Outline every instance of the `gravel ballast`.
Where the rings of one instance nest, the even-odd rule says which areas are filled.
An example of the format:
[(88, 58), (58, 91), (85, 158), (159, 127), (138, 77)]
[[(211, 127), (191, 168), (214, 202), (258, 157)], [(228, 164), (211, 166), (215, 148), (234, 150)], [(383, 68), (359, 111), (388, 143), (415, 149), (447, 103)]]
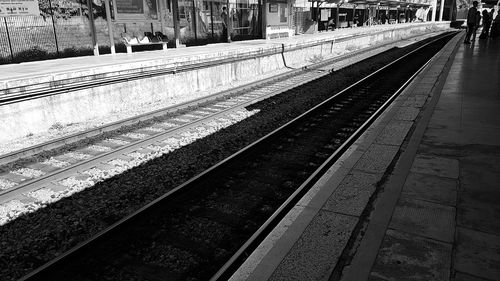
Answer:
[(358, 79), (409, 51), (403, 48), (390, 51), (375, 58), (369, 59), (350, 67), (334, 73), (328, 83), (313, 92), (290, 91), (253, 105), (249, 110), (260, 109), (258, 113), (240, 122), (171, 152), (142, 164), (121, 174), (98, 183), (94, 186), (31, 213), (24, 215), (0, 228), (0, 280), (15, 280), (26, 274), (101, 231), (115, 222), (232, 154), (292, 119), (311, 107), (347, 86)]

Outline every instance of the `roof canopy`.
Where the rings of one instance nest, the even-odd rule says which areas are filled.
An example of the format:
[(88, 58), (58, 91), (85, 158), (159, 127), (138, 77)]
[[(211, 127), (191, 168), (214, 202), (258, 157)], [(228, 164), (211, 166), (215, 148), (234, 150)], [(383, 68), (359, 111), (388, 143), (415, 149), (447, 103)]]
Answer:
[(352, 4), (361, 5), (376, 6), (376, 5), (392, 7), (398, 7), (418, 8), (422, 7), (426, 8), (430, 6), (430, 3), (425, 0), (410, 0), (406, 1), (390, 0), (308, 0), (311, 2), (324, 2), (332, 4), (341, 4), (348, 3)]
[(480, 1), (483, 5), (484, 6), (493, 6), (497, 4), (498, 2), (498, 0), (482, 0)]

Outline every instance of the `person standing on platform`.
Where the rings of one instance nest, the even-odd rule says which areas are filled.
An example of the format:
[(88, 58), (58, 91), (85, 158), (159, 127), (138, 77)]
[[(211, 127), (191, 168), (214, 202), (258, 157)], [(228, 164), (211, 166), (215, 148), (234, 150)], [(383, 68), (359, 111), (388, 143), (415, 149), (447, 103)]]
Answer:
[(486, 39), (488, 36), (489, 31), (491, 24), (491, 20), (492, 20), (489, 14), (486, 10), (483, 10), (482, 15), (483, 13), (483, 18), (482, 16), (483, 22), (483, 28), (481, 33), (479, 37), (479, 39)]
[(470, 44), (471, 42), (470, 40), (472, 36), (476, 29), (476, 25), (477, 9), (478, 3), (477, 1), (473, 1), (473, 7), (469, 9), (467, 19), (467, 33), (464, 42), (466, 44)]
[(480, 26), (481, 20), (481, 14), (478, 10), (476, 13), (476, 21), (475, 28), (473, 33), (472, 40), (470, 41), (475, 42), (476, 36), (477, 31)]
[(335, 30), (335, 20), (336, 19), (332, 18), (328, 21), (327, 26), (327, 30)]
[(223, 29), (222, 36), (222, 40), (223, 42), (227, 42), (228, 40), (228, 19), (227, 8), (223, 6), (221, 16)]
[(490, 35), (491, 38), (495, 38), (499, 36), (500, 36), (500, 13), (498, 13), (492, 24), (491, 28)]

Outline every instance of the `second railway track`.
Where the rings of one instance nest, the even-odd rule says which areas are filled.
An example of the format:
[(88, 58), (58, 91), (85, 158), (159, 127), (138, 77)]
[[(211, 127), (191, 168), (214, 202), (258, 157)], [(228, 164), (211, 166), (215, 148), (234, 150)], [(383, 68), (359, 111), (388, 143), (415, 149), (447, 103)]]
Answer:
[[(21, 214), (35, 210), (49, 203), (70, 195), (96, 183), (166, 152), (183, 144), (204, 136), (212, 131), (210, 124), (219, 123), (229, 125), (253, 113), (245, 112), (244, 107), (293, 88), (328, 74), (328, 70), (345, 66), (345, 61), (355, 55), (370, 57), (372, 52), (385, 46), (377, 46), (341, 57), (323, 61), (305, 69), (297, 69), (281, 75), (243, 86), (177, 106), (156, 111), (44, 143), (0, 156), (0, 204), (7, 204), (6, 209), (16, 209), (6, 217), (0, 217), (0, 226)], [(188, 140), (184, 137), (187, 133)]]
[[(30, 274), (23, 280), (186, 280), (227, 279), (233, 270), (297, 200), (348, 145), (397, 95), (404, 86), (449, 39), (449, 35), (435, 40), (398, 60), (340, 92), (220, 163), (205, 171), (169, 192), (140, 210), (114, 224), (110, 227)], [(329, 75), (293, 90), (302, 93), (328, 91)], [(256, 109), (263, 105), (257, 103), (249, 106), (249, 110)]]

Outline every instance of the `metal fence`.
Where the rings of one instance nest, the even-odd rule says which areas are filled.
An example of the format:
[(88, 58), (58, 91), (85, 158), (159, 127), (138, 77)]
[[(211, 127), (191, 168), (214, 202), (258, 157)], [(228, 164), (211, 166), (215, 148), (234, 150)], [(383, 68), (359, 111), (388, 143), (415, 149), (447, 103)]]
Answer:
[[(0, 17), (0, 63), (4, 63), (19, 62), (52, 58), (73, 56), (85, 54), (92, 54), (92, 40), (90, 30), (90, 23), (87, 16), (88, 10), (86, 5), (75, 1), (71, 2), (65, 1), (60, 3), (42, 0), (39, 3), (40, 12), (39, 16), (30, 15), (26, 16), (14, 16)], [(103, 18), (96, 18), (96, 25), (102, 25)], [(109, 45), (109, 39), (107, 39), (107, 45)], [(105, 39), (102, 35), (101, 41)], [(99, 30), (103, 30), (100, 26)]]
[[(69, 1), (65, 0), (58, 0), (71, 8), (61, 8), (57, 1), (39, 0), (40, 16), (16, 16), (0, 17), (0, 64), (78, 56), (94, 54), (91, 27), (87, 5), (76, 0)], [(138, 34), (147, 31), (161, 31), (169, 28), (157, 22), (151, 22), (123, 23), (112, 21), (113, 37), (117, 52), (126, 52), (126, 48), (121, 39), (123, 33)], [(104, 7), (93, 3), (94, 28), (100, 55), (110, 53), (110, 41), (109, 30)], [(48, 5), (43, 9), (43, 1), (48, 1)], [(170, 34), (169, 38), (173, 38), (173, 34)], [(173, 27), (173, 23), (168, 25)]]
[[(89, 13), (87, 0), (38, 0), (40, 15), (0, 17), (0, 64), (86, 55), (92, 55), (94, 51)], [(180, 8), (183, 12), (180, 18), (180, 42), (189, 45), (196, 45), (222, 41), (222, 22), (219, 11), (227, 0), (179, 0)], [(115, 21), (112, 6), (110, 14), (113, 39), (116, 52), (126, 52), (125, 46), (122, 42), (122, 35), (126, 33), (135, 37), (143, 36), (145, 32), (153, 32), (160, 31), (169, 37), (169, 46), (174, 47), (174, 32), (173, 15), (171, 5), (172, 1), (165, 1), (158, 13), (158, 19), (149, 21)], [(257, 12), (261, 5), (241, 6), (234, 5), (233, 9), (235, 17), (240, 14), (241, 22), (234, 20), (234, 38), (242, 40), (261, 37), (261, 30), (252, 27), (258, 26), (255, 19), (259, 20), (260, 16)], [(104, 0), (92, 0), (93, 21), (96, 39), (100, 54), (110, 53), (110, 37)], [(143, 46), (147, 50), (159, 46)]]

